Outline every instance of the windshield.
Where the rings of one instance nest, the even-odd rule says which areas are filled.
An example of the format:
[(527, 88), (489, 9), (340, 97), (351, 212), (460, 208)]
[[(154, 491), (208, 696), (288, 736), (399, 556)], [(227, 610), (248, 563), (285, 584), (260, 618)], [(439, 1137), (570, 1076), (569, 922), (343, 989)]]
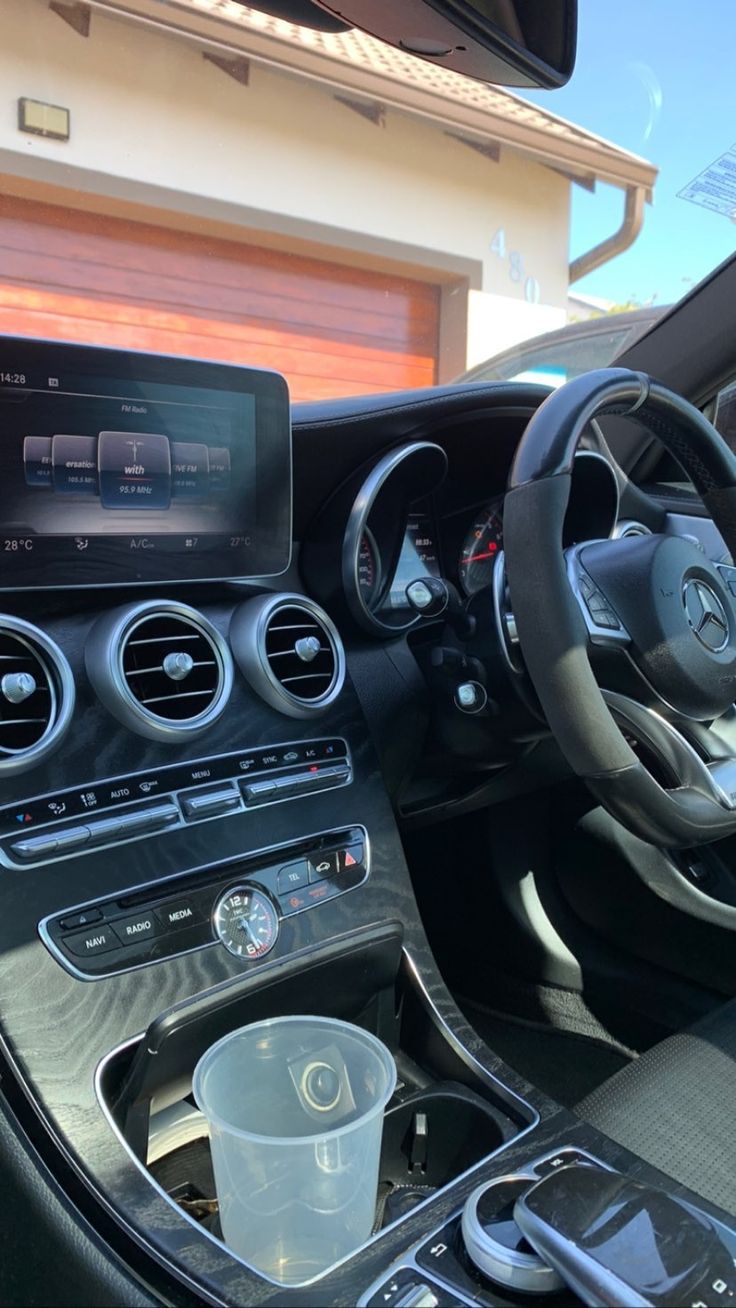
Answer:
[(736, 155), (730, 51), (736, 32), (733, 0), (645, 0), (580, 0), (578, 64), (569, 85), (559, 91), (518, 93), (474, 82), (355, 31), (315, 32), (230, 0), (125, 0), (125, 4), (4, 0), (2, 66), (7, 109), (1, 126), (0, 331), (276, 368), (285, 374), (294, 400), (317, 400), (430, 386), (460, 377), (537, 380), (553, 385), (612, 358), (733, 250), (736, 209)]

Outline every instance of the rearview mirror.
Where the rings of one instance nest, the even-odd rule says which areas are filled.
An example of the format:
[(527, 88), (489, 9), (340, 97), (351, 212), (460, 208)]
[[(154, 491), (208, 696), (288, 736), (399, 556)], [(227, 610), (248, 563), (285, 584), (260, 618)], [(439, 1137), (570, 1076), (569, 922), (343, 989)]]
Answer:
[(571, 76), (575, 62), (577, 27), (577, 0), (315, 0), (319, 6), (337, 18), (384, 41), (437, 64), (488, 83), (517, 86), (555, 88), (564, 85)]

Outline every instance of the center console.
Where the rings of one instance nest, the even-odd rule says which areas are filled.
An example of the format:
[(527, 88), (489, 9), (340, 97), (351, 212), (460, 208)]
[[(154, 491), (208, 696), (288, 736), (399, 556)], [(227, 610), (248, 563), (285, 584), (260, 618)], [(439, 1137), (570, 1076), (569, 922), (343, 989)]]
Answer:
[[(658, 1180), (646, 1166), (537, 1092), (497, 1058), (465, 1020), (442, 981), (423, 930), (392, 808), (339, 634), (327, 614), (301, 592), (296, 571), (270, 581), (289, 564), (291, 478), (285, 393), (280, 379), (248, 370), (6, 340), (0, 374), (0, 586), (8, 591), (0, 621), (0, 1055), (5, 1113), (26, 1142), (49, 1194), (64, 1191), (80, 1225), (146, 1288), (147, 1302), (404, 1305), (521, 1303), (531, 1291), (570, 1303), (551, 1257), (539, 1260), (514, 1225), (515, 1204), (547, 1176), (584, 1160), (642, 1183)], [(232, 1252), (221, 1238), (206, 1127), (191, 1098), (193, 1066), (215, 1040), (248, 1022), (293, 1013), (347, 1018), (379, 1036), (395, 1056), (400, 1079), (386, 1115), (374, 1233), (353, 1255), (296, 1288), (275, 1285)], [(7, 1212), (7, 1244), (24, 1256), (28, 1235), (20, 1206)], [(66, 1253), (73, 1279), (77, 1245)]]

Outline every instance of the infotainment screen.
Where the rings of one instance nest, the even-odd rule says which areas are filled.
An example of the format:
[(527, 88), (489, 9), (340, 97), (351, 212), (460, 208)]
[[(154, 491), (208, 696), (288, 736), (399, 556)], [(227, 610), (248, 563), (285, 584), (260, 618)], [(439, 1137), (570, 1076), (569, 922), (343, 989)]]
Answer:
[(291, 458), (289, 404), (286, 383), (280, 374), (228, 365), (0, 337), (0, 589), (241, 578), (279, 574), (288, 567), (291, 545)]

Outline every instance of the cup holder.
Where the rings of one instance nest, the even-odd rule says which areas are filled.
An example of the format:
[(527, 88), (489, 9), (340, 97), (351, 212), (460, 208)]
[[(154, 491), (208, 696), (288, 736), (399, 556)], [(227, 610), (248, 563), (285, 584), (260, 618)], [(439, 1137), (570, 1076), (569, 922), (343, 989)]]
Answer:
[[(390, 1225), (494, 1151), (504, 1142), (504, 1134), (492, 1107), (471, 1089), (449, 1081), (424, 1089), (408, 1090), (405, 1082), (385, 1112), (374, 1231)], [(186, 1213), (222, 1239), (206, 1120), (187, 1100), (152, 1117), (147, 1166), (155, 1180)]]

